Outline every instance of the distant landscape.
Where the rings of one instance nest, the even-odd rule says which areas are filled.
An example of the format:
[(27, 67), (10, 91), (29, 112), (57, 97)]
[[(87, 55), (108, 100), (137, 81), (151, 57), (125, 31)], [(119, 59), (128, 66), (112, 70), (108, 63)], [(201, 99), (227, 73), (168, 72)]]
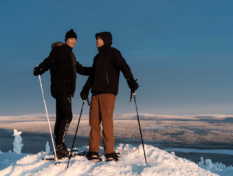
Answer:
[[(145, 144), (155, 146), (161, 149), (178, 148), (201, 149), (205, 150), (228, 149), (233, 149), (233, 115), (187, 115), (180, 116), (164, 115), (140, 114), (140, 118), (143, 137)], [(13, 116), (1, 116), (0, 119), (1, 122), (0, 127), (0, 150), (3, 152), (8, 152), (12, 147), (12, 143), (14, 139), (12, 135), (14, 128), (22, 132), (23, 143), (25, 144), (22, 150), (23, 153), (37, 153), (44, 150), (46, 142), (48, 141), (52, 147), (49, 131), (47, 119), (44, 114), (31, 114), (33, 115)], [(137, 145), (141, 144), (138, 122), (135, 114), (125, 114), (123, 115), (114, 117), (114, 125), (115, 145), (122, 143)], [(80, 124), (77, 135), (75, 146), (80, 148), (84, 145), (88, 145), (90, 128), (88, 122), (88, 116), (83, 114)], [(75, 115), (69, 129), (66, 142), (69, 148), (72, 144), (72, 143), (78, 120), (79, 115)], [(179, 156), (198, 161), (199, 163), (200, 155), (196, 154), (189, 154), (188, 156), (183, 152), (176, 152)], [(219, 162), (216, 158), (222, 158), (219, 156), (225, 154), (210, 154), (206, 153), (206, 155), (214, 161)], [(225, 164), (233, 163), (233, 160), (231, 156), (224, 156)], [(50, 115), (52, 131), (54, 126), (54, 115)], [(202, 157), (205, 154), (201, 154)], [(222, 161), (224, 164), (223, 158)]]

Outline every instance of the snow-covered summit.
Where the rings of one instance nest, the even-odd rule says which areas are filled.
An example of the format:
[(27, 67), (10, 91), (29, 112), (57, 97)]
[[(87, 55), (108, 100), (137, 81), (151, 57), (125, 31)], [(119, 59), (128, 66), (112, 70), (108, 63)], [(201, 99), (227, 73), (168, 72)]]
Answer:
[[(118, 175), (122, 176), (123, 175), (127, 176), (132, 175), (150, 176), (154, 175), (159, 176), (165, 175), (204, 176), (214, 176), (218, 175), (199, 167), (198, 165), (190, 161), (175, 156), (174, 153), (171, 154), (165, 151), (149, 145), (145, 145), (147, 156), (148, 165), (145, 164), (142, 146), (134, 147), (128, 144), (119, 144), (115, 149), (116, 151), (121, 153), (121, 159), (117, 162), (105, 162), (105, 161), (97, 163), (88, 160), (84, 157), (80, 156), (76, 156), (71, 159), (70, 167), (66, 170), (67, 163), (67, 159), (61, 160), (61, 164), (54, 165), (55, 161), (42, 161), (41, 159), (52, 154), (53, 153), (41, 152), (34, 155), (30, 155), (26, 156), (12, 165), (0, 171), (0, 176), (7, 175), (41, 175), (39, 176), (48, 175), (52, 176), (59, 175), (66, 175), (70, 176), (75, 175), (112, 175), (116, 176)], [(86, 146), (77, 149), (80, 151), (84, 150), (88, 152), (88, 146)], [(101, 148), (99, 153), (104, 154), (103, 148)], [(104, 156), (102, 156), (102, 157), (104, 161)]]

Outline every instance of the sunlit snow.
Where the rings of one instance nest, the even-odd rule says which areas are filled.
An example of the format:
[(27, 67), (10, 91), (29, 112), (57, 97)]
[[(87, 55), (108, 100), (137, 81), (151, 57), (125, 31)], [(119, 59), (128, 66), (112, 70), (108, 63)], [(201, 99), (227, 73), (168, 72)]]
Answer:
[[(55, 165), (55, 161), (42, 161), (41, 159), (45, 157), (53, 157), (51, 152), (41, 152), (37, 154), (32, 155), (28, 155), (17, 161), (13, 164), (6, 168), (0, 171), (0, 175), (41, 175), (39, 176), (48, 175), (52, 176), (59, 175), (70, 175), (68, 176), (77, 175), (139, 175), (144, 176), (153, 175), (160, 176), (164, 175), (168, 175), (203, 176), (213, 176), (218, 175), (212, 172), (217, 171), (221, 171), (222, 175), (227, 175), (233, 172), (233, 167), (227, 167), (222, 164), (215, 164), (210, 161), (212, 160), (206, 160), (206, 162), (202, 159), (199, 164), (199, 165), (185, 159), (177, 157), (173, 151), (171, 154), (165, 151), (149, 145), (145, 145), (147, 155), (147, 159), (148, 163), (146, 166), (143, 153), (142, 145), (135, 147), (131, 145), (127, 144), (121, 144), (116, 146), (115, 150), (121, 153), (121, 159), (117, 162), (105, 162), (103, 147), (99, 150), (102, 155), (103, 162), (95, 163), (97, 162), (88, 161), (85, 157), (81, 156), (76, 156), (71, 159), (70, 167), (66, 170), (67, 163), (67, 159), (59, 160), (62, 163)], [(80, 151), (88, 151), (88, 146), (84, 146), (77, 149)]]

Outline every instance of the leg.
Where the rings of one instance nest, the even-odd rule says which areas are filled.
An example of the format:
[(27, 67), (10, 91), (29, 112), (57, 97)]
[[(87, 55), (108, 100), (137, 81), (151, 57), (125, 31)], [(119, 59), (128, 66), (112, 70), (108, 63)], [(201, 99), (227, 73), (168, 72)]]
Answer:
[(72, 120), (73, 114), (72, 116), (71, 103), (71, 99), (69, 93), (63, 93), (59, 95), (59, 103), (58, 109), (60, 117), (59, 118), (59, 124), (55, 125), (56, 127), (57, 132), (58, 130), (57, 143), (58, 145), (63, 144), (65, 144), (65, 141), (69, 126), (69, 125)]
[(61, 100), (60, 96), (59, 94), (56, 98), (56, 119), (54, 129), (55, 139), (56, 147), (58, 144), (59, 128), (61, 121), (62, 113), (60, 109), (61, 103), (60, 104)]
[(100, 108), (102, 121), (103, 129), (102, 134), (104, 146), (104, 150), (105, 154), (113, 153), (114, 151), (114, 140), (113, 121), (113, 112), (114, 112), (116, 96), (112, 94), (101, 94), (100, 101)]
[(90, 109), (89, 116), (89, 124), (91, 128), (91, 130), (89, 140), (89, 151), (98, 153), (99, 151), (100, 142), (101, 138), (100, 131), (100, 123), (99, 108), (99, 100), (98, 95), (94, 95), (96, 96), (92, 96), (91, 103), (91, 105), (92, 109)]

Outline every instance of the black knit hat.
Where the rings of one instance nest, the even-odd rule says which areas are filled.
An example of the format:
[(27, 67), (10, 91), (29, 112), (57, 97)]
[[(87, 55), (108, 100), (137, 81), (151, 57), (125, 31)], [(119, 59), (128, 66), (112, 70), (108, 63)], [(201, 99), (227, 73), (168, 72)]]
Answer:
[(77, 40), (77, 36), (76, 33), (72, 30), (74, 29), (69, 29), (71, 30), (67, 32), (65, 37), (65, 41), (66, 41), (70, 38), (76, 38)]

